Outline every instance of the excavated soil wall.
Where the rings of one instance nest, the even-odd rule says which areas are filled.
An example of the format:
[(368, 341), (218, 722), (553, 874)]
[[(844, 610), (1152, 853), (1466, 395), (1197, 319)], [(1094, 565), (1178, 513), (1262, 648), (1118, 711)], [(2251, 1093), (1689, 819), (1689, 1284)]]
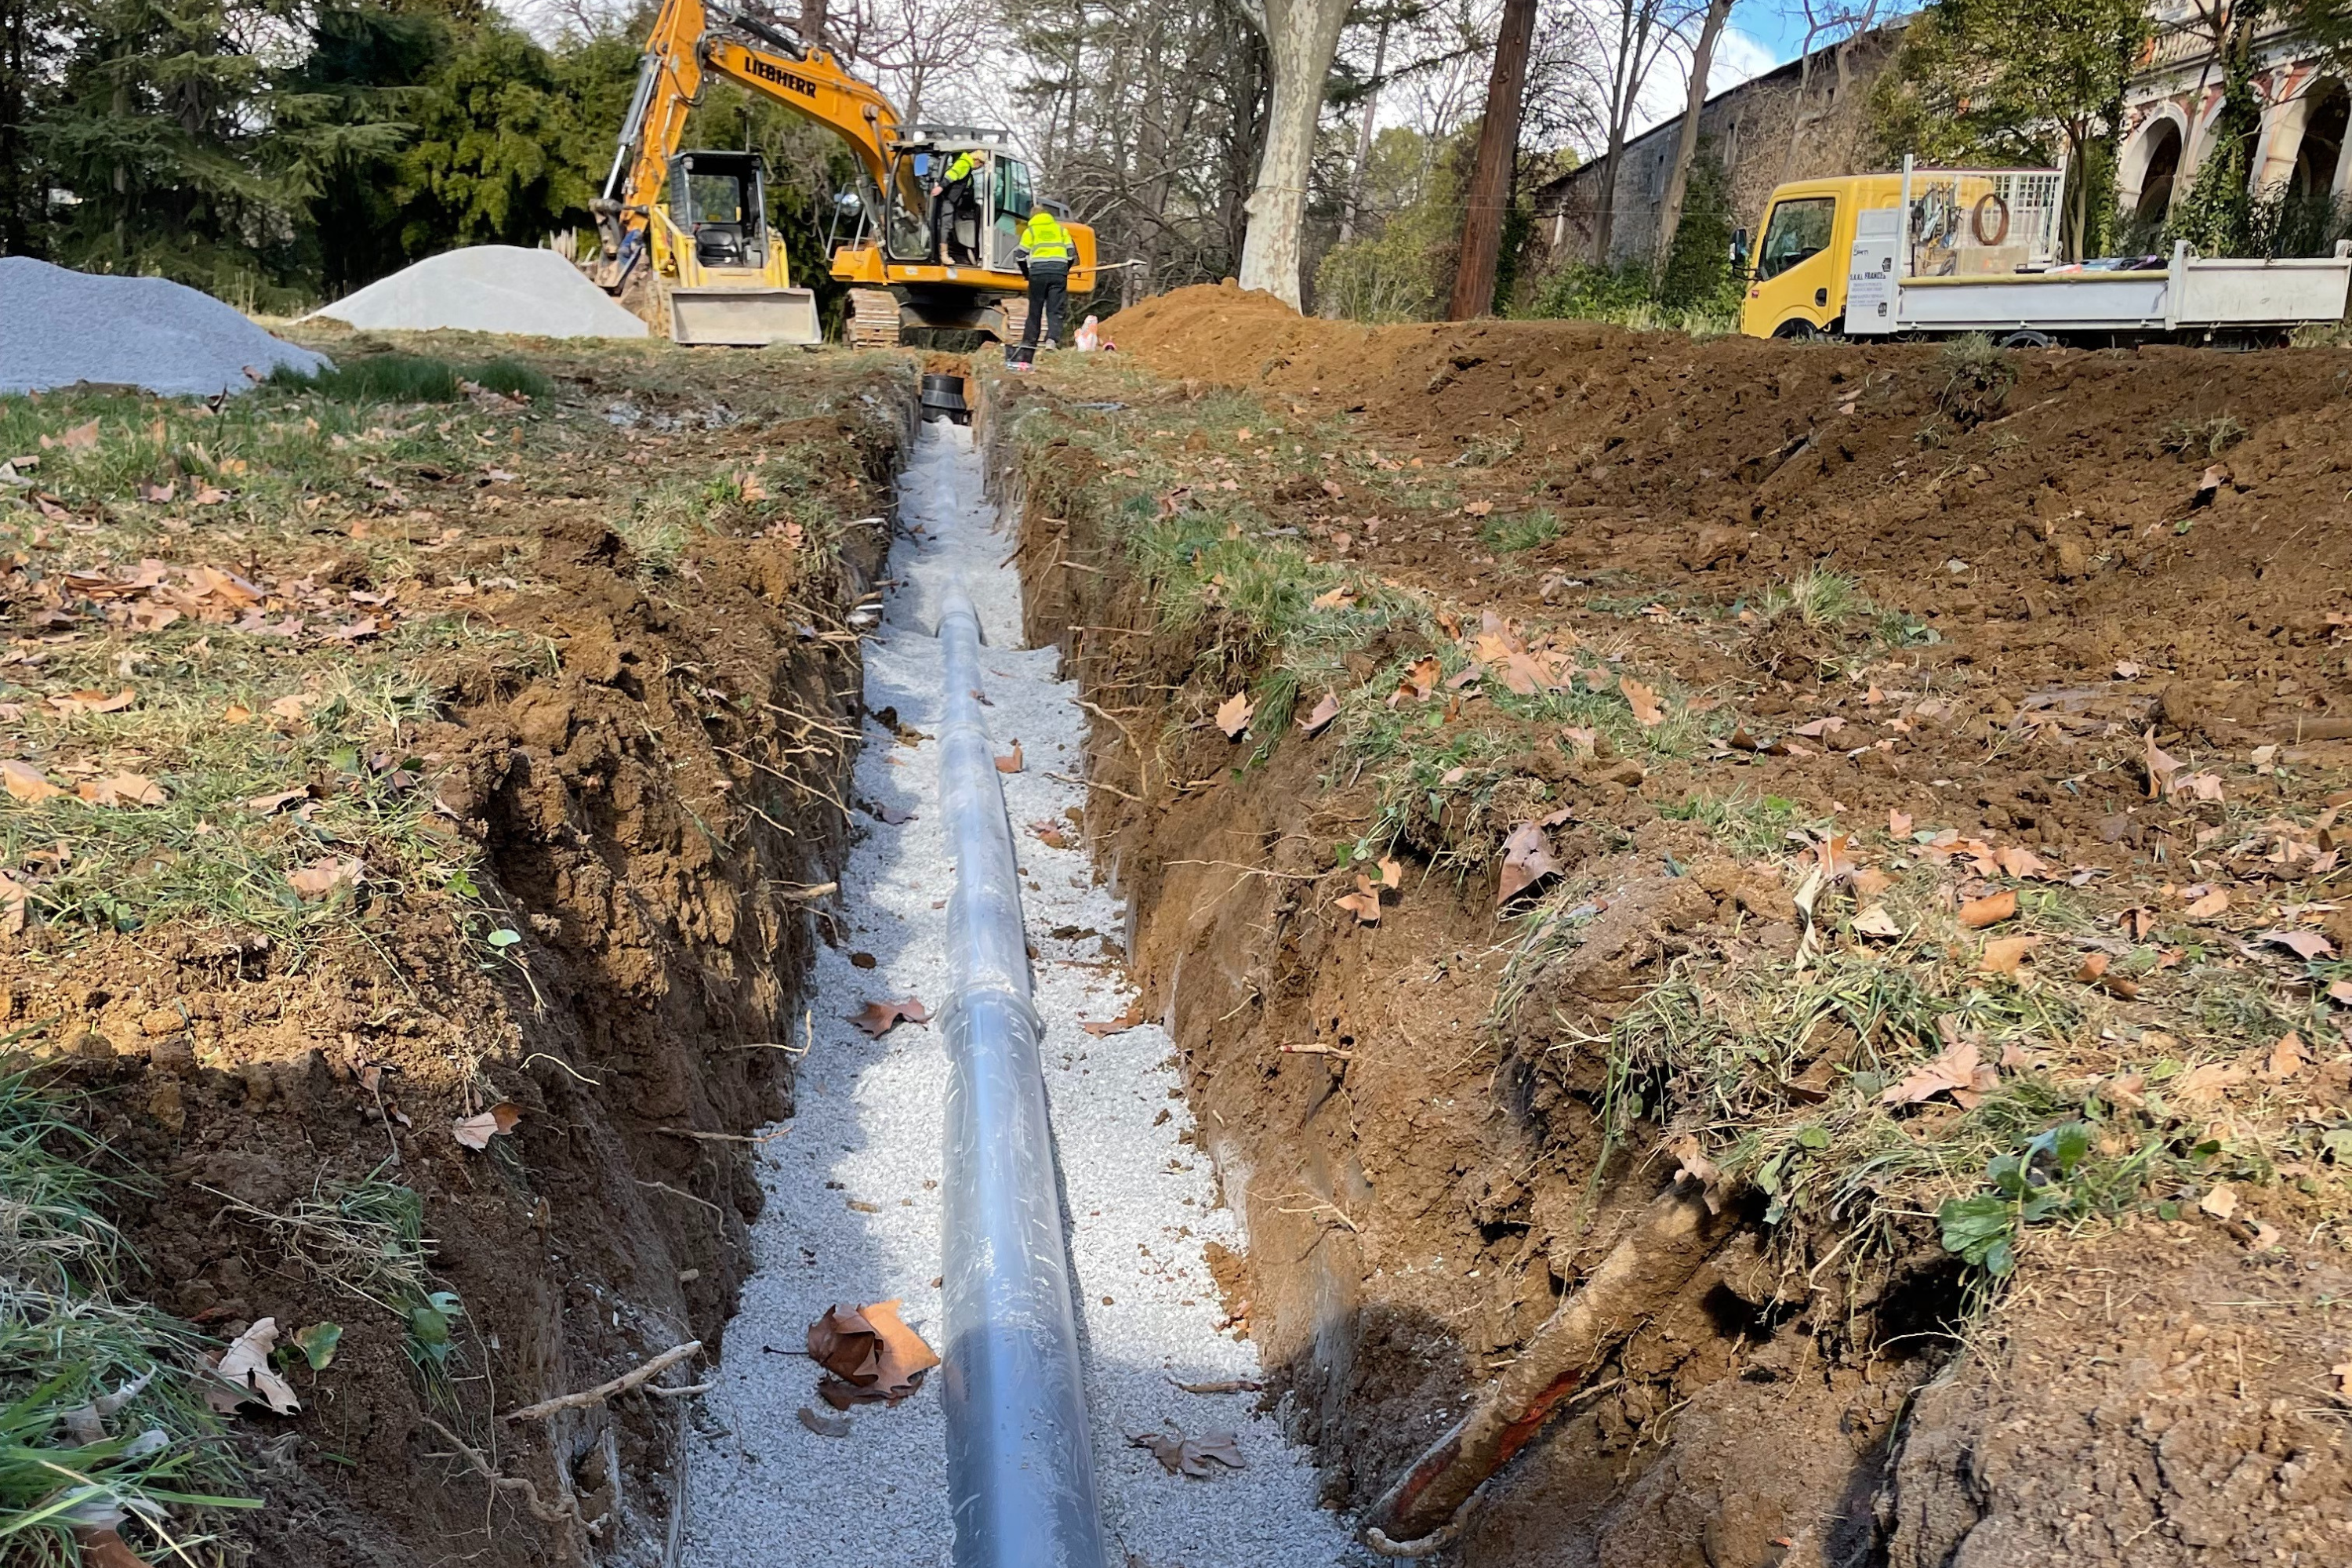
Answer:
[[(434, 712), (398, 734), (453, 862), (475, 865), (447, 893), (362, 872), (349, 927), (298, 948), (217, 923), (184, 921), (103, 936), (34, 922), (5, 942), (0, 1029), (88, 1100), (144, 1272), (132, 1284), (162, 1309), (224, 1338), (255, 1320), (343, 1325), (341, 1351), (323, 1372), (287, 1368), (305, 1409), (289, 1417), (247, 1409), (228, 1428), (257, 1512), (217, 1516), (226, 1560), (275, 1568), (675, 1562), (688, 1399), (627, 1394), (519, 1421), (507, 1412), (598, 1385), (690, 1339), (715, 1356), (747, 1272), (759, 1128), (789, 1115), (814, 923), (847, 844), (843, 799), (862, 710), (858, 620), (888, 546), (892, 477), (914, 416), (910, 366), (827, 367), (824, 385), (793, 384), (739, 355), (674, 379), (680, 359), (546, 359), (559, 392), (493, 429), (490, 477), (386, 464), (394, 507), (324, 496), (315, 533), (239, 558), (264, 585), (277, 569), (417, 607), (456, 592), (494, 653), (428, 660)], [(446, 1360), (427, 1367), (430, 1340), (349, 1246), (336, 1205), (414, 1193), (431, 1289), (453, 1293)], [(675, 477), (716, 514), (680, 538), (637, 532), (626, 492)], [(788, 458), (801, 521), (754, 520), (763, 461)], [(452, 1130), (496, 1105), (500, 1131), (464, 1143)], [(690, 1358), (659, 1381), (683, 1387), (707, 1363)], [(403, 551), (394, 576), (370, 552)]]
[[(1645, 1141), (1614, 1142), (1597, 1041), (1664, 980), (1799, 951), (1794, 878), (1736, 852), (1689, 798), (1774, 801), (1786, 821), (1933, 822), (2032, 843), (2084, 886), (2179, 903), (2197, 823), (2156, 822), (2142, 746), (2199, 747), (2261, 811), (2320, 821), (2319, 869), (2271, 885), (2291, 919), (2336, 933), (2328, 845), (2352, 722), (2343, 490), (2352, 355), (2144, 353), (2012, 355), (1983, 384), (1948, 351), (1691, 342), (1568, 322), (1366, 329), (1300, 319), (1265, 297), (1199, 288), (1115, 318), (1108, 334), (1151, 373), (1064, 372), (994, 390), (999, 483), (1019, 506), (1031, 640), (1058, 640), (1096, 710), (1089, 833), (1135, 911), (1129, 963), (1179, 1045), (1192, 1102), (1249, 1247), (1227, 1263), (1226, 1295), (1324, 1461), (1332, 1504), (1367, 1508), (1527, 1343), (1676, 1175), (1678, 1158)], [(1467, 1510), (1454, 1553), (1475, 1564), (2210, 1563), (2252, 1554), (2316, 1564), (2352, 1549), (2330, 1299), (2351, 1280), (2337, 1237), (2341, 1173), (2289, 1161), (2263, 1220), (2148, 1206), (2042, 1243), (1992, 1311), (1927, 1212), (1895, 1217), (1856, 1272), (1833, 1225), (1792, 1247), (1757, 1188), (1727, 1189), (1743, 1222), (1687, 1284), (1612, 1337), (1536, 1440)], [(1328, 564), (1422, 599), (1440, 623), (1665, 669), (1721, 718), (1710, 752), (1633, 758), (1526, 727), (1516, 768), (1565, 875), (1596, 890), (1572, 956), (1499, 1005), (1516, 934), (1497, 926), (1492, 828), (1433, 798), (1393, 843), (1403, 890), (1384, 893), (1331, 862), (1389, 804), (1334, 729), (1234, 742), (1220, 706), (1265, 690), (1239, 584), (1211, 579), (1204, 618), (1171, 626), (1167, 560), (1138, 555), (1137, 533), (1207, 500)], [(1911, 616), (1904, 678), (1951, 700), (1879, 709), (1895, 662), (1846, 675), (1800, 620), (1738, 614), (1808, 567), (1846, 574), (1882, 609)], [(2340, 1128), (2352, 1103), (2352, 1040), (2326, 1009), (2296, 1117)], [(1423, 646), (1391, 636), (1347, 657), (1347, 681), (1387, 683)], [(1387, 475), (1453, 487), (1445, 504), (1400, 520)], [(2251, 1023), (2216, 1027), (2214, 1049), (2270, 1048)], [(1540, 511), (1550, 522), (1498, 549), (1494, 524)], [(1018, 435), (1044, 409), (1066, 434)]]

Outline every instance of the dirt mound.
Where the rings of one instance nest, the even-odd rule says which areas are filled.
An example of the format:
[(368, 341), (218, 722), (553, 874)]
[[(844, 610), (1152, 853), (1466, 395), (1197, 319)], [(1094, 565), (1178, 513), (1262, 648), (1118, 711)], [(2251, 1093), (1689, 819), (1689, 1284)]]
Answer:
[[(1132, 954), (1184, 1058), (1192, 1099), (1252, 1245), (1227, 1298), (1297, 1396), (1337, 1500), (1375, 1500), (1593, 1275), (1639, 1208), (1680, 1172), (1740, 1205), (1747, 1224), (1673, 1302), (1549, 1395), (1554, 1419), (1473, 1503), (1459, 1550), (1480, 1564), (1996, 1563), (2339, 1552), (2348, 1524), (2317, 1381), (2348, 1346), (2299, 1316), (2337, 1287), (2347, 1167), (2308, 1140), (2352, 1132), (2352, 989), (2332, 991), (2351, 933), (2336, 825), (2352, 798), (2352, 601), (2341, 512), (2343, 353), (2030, 353), (1707, 342), (1561, 322), (1367, 328), (1301, 319), (1261, 297), (1199, 288), (1128, 311), (1115, 335), (1167, 384), (1066, 360), (1013, 395), (1064, 400), (1060, 416), (1015, 418), (1033, 637), (1059, 634), (1098, 708), (1088, 832), (1111, 837), (1139, 910)], [(2094, 1203), (2030, 1141), (2064, 1136), (2109, 1185)], [(1514, 857), (1535, 902), (1504, 898)]]

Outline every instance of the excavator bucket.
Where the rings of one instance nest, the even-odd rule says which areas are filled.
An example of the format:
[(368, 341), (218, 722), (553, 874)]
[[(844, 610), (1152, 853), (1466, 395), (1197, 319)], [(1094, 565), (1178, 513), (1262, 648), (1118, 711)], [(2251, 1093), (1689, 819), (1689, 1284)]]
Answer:
[(824, 339), (814, 292), (807, 289), (763, 286), (712, 286), (672, 289), (668, 294), (672, 340), (681, 344), (763, 347), (780, 344), (815, 345)]

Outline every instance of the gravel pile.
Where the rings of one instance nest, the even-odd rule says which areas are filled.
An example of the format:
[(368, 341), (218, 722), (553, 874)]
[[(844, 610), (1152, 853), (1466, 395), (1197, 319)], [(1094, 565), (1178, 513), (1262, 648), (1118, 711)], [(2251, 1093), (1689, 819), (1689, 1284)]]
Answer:
[[(1189, 1394), (1175, 1384), (1213, 1384), (1261, 1375), (1254, 1347), (1218, 1330), (1223, 1309), (1202, 1253), (1208, 1239), (1243, 1248), (1234, 1215), (1218, 1204), (1209, 1163), (1191, 1142), (1166, 1032), (1151, 1023), (1098, 1039), (1079, 1024), (1122, 1014), (1133, 994), (1102, 962), (1099, 933), (1121, 933), (1125, 911), (1095, 878), (1083, 843), (1055, 848), (1019, 826), (1083, 805), (1085, 722), (1054, 647), (1021, 648), (1020, 595), (967, 427), (926, 424), (902, 483), (902, 519), (928, 535), (893, 544), (894, 591), (866, 660), (866, 703), (930, 736), (940, 730), (941, 658), (932, 629), (944, 587), (959, 576), (982, 617), (990, 731), (1001, 752), (1020, 742), (1025, 768), (1002, 780), (1018, 842), (1047, 1088), (1066, 1198), (1097, 1485), (1113, 1563), (1148, 1568), (1309, 1568), (1374, 1562), (1349, 1540), (1345, 1521), (1316, 1506), (1317, 1473), (1249, 1394)], [(940, 817), (937, 741), (903, 745), (869, 717), (855, 777), (856, 842), (843, 875), (839, 944), (818, 947), (794, 1120), (758, 1154), (767, 1202), (751, 1232), (759, 1269), (747, 1283), (690, 1451), (686, 1568), (926, 1568), (950, 1561), (943, 1420), (937, 1388), (927, 1386), (898, 1407), (857, 1407), (844, 1437), (806, 1426), (816, 1369), (798, 1355), (808, 1323), (833, 1304), (903, 1298), (902, 1317), (941, 1351), (940, 1193), (945, 1055), (938, 1029), (903, 1023), (871, 1040), (845, 1019), (876, 1000), (944, 1001), (950, 982), (944, 904), (956, 878)], [(1200, 1481), (1168, 1473), (1130, 1433), (1234, 1431), (1245, 1466)]]
[(565, 338), (642, 338), (648, 334), (646, 324), (611, 299), (568, 261), (551, 249), (484, 245), (455, 250), (425, 259), (314, 312), (315, 316), (372, 330), (456, 330), (522, 336)]
[(0, 258), (0, 394), (21, 394), (84, 383), (133, 386), (167, 395), (204, 395), (245, 391), (279, 364), (311, 373), (330, 363), (323, 356), (273, 337), (229, 306), (202, 292), (165, 279), (81, 274), (26, 257)]

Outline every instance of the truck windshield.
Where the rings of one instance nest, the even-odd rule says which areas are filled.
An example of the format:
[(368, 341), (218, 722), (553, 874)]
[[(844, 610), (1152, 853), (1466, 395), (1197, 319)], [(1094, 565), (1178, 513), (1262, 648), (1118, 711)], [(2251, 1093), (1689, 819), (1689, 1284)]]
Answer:
[(1774, 206), (1759, 250), (1756, 278), (1759, 280), (1773, 279), (1828, 247), (1836, 207), (1833, 196), (1783, 201)]

